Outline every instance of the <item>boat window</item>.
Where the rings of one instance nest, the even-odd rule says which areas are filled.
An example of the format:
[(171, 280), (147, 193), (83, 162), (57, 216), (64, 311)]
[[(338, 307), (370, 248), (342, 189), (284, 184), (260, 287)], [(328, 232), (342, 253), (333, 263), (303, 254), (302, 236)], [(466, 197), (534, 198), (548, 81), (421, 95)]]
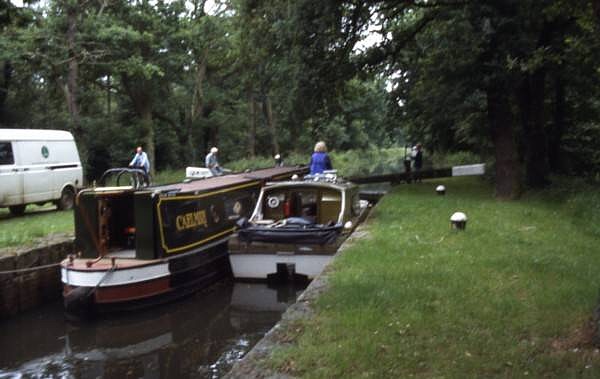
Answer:
[(265, 219), (272, 219), (277, 220), (285, 218), (284, 211), (284, 205), (286, 201), (286, 196), (285, 192), (281, 191), (272, 191), (267, 193), (263, 201), (263, 214)]
[(316, 222), (317, 212), (317, 192), (313, 190), (308, 191), (301, 191), (293, 193), (291, 197), (293, 200), (296, 195), (298, 200), (296, 200), (299, 204), (299, 208), (292, 209), (292, 216), (301, 217), (313, 222)]
[(335, 223), (338, 222), (340, 211), (341, 213), (341, 192), (333, 190), (323, 190), (321, 197), (321, 208), (320, 212), (319, 223), (326, 224), (333, 222)]
[(10, 165), (14, 164), (14, 158), (11, 143), (9, 142), (0, 142), (0, 165)]

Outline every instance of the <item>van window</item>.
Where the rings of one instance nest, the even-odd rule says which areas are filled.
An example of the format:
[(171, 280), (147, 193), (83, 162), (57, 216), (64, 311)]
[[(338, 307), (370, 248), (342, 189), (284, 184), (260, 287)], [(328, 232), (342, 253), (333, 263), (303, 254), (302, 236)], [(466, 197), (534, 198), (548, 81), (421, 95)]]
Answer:
[(12, 147), (10, 142), (0, 142), (0, 165), (10, 165), (14, 164), (14, 159), (13, 154)]

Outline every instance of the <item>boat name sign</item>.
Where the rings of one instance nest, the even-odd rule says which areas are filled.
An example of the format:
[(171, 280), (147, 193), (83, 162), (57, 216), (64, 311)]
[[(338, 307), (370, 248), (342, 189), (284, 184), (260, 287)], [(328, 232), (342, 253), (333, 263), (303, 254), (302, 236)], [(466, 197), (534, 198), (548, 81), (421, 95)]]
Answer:
[(177, 231), (180, 231), (195, 228), (202, 226), (206, 228), (208, 226), (206, 214), (206, 210), (198, 210), (196, 211), (177, 216), (176, 219), (176, 227)]

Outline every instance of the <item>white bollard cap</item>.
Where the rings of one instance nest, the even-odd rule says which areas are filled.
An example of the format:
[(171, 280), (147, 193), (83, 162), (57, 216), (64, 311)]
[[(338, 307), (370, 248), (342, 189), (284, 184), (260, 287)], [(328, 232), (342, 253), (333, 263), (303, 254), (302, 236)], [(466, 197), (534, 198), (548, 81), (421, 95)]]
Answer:
[(441, 185), (439, 185), (436, 187), (436, 191), (438, 192), (442, 192), (446, 190), (445, 186)]
[(456, 212), (451, 216), (450, 221), (453, 222), (466, 222), (468, 219), (466, 214), (462, 212)]

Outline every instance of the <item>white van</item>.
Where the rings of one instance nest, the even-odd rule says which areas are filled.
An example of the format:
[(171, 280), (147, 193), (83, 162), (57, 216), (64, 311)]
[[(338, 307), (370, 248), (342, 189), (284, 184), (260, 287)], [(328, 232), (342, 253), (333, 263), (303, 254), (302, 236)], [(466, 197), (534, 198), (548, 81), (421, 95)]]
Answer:
[(83, 183), (81, 163), (73, 136), (68, 131), (52, 130), (20, 129), (0, 129), (0, 207), (9, 207), (11, 213), (15, 215), (22, 215), (27, 204), (35, 203), (40, 205), (50, 201), (54, 202), (60, 210), (72, 208), (76, 191), (81, 188)]

